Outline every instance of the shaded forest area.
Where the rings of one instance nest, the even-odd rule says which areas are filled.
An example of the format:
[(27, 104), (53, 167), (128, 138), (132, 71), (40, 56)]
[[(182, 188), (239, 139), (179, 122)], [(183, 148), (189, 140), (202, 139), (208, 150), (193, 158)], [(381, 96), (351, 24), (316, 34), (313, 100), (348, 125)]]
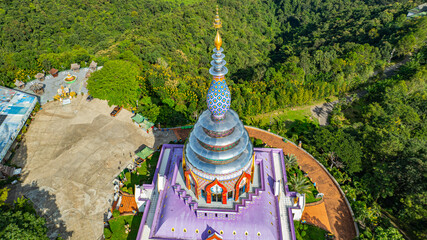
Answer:
[[(328, 168), (343, 188), (354, 210), (361, 232), (360, 239), (401, 239), (402, 235), (393, 226), (392, 221), (412, 238), (426, 239), (426, 161), (427, 157), (426, 96), (426, 57), (427, 17), (410, 21), (406, 20), (407, 10), (424, 1), (389, 0), (229, 0), (218, 0), (223, 25), (221, 33), (229, 73), (226, 77), (232, 93), (232, 107), (242, 118), (287, 107), (306, 104), (318, 99), (364, 87), (369, 91), (367, 97), (346, 105), (338, 105), (331, 117), (331, 126), (320, 128), (307, 121), (297, 122), (289, 126), (279, 121), (271, 129), (294, 140), (302, 140), (306, 148)], [(191, 124), (206, 107), (206, 95), (211, 79), (209, 72), (215, 30), (212, 26), (216, 1), (178, 0), (173, 1), (137, 0), (120, 1), (116, 0), (34, 0), (30, 1), (6, 0), (0, 2), (0, 84), (12, 87), (15, 79), (27, 81), (36, 73), (54, 67), (61, 70), (68, 69), (71, 63), (78, 62), (83, 68), (93, 60), (105, 67), (88, 79), (88, 88), (93, 96), (109, 100), (110, 104), (124, 105), (129, 108), (137, 107), (137, 111), (164, 126)], [(410, 54), (413, 59), (403, 66), (398, 75), (388, 79), (370, 78), (378, 71)]]

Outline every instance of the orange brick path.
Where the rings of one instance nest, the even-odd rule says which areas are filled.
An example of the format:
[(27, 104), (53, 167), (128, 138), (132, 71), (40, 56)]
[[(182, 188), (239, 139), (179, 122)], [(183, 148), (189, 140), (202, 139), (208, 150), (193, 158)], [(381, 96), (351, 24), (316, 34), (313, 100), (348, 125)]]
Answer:
[(320, 204), (309, 206), (306, 205), (304, 212), (302, 216), (302, 220), (304, 220), (308, 223), (312, 224), (326, 230), (330, 232), (332, 232), (331, 226), (330, 225), (329, 220), (324, 201), (323, 200)]
[[(321, 220), (321, 225), (317, 225), (320, 227), (329, 225), (332, 233), (339, 239), (348, 240), (356, 238), (356, 231), (351, 211), (347, 205), (344, 197), (341, 193), (338, 187), (323, 168), (319, 164), (315, 159), (293, 144), (283, 142), (282, 138), (278, 136), (260, 129), (245, 126), (250, 136), (261, 140), (269, 146), (277, 148), (282, 148), (285, 154), (294, 154), (298, 160), (298, 164), (303, 171), (307, 172), (309, 177), (317, 184), (319, 192), (324, 193), (324, 204), (326, 211), (327, 217), (314, 215), (310, 214), (320, 214), (316, 211), (306, 213), (308, 218)], [(177, 129), (173, 131), (178, 137), (183, 139), (187, 137), (192, 129)]]
[[(341, 193), (338, 187), (316, 160), (296, 146), (288, 142), (288, 143), (283, 142), (282, 138), (268, 132), (256, 128), (246, 127), (250, 137), (253, 137), (261, 140), (270, 146), (278, 148), (282, 148), (285, 154), (294, 154), (298, 160), (298, 164), (303, 171), (307, 172), (309, 177), (317, 184), (319, 192), (324, 193), (324, 202), (328, 219), (332, 232), (336, 237), (338, 239), (349, 240), (356, 237), (356, 231), (351, 211), (347, 205), (344, 197)], [(315, 219), (316, 216), (309, 216)], [(327, 222), (322, 224), (327, 225)]]

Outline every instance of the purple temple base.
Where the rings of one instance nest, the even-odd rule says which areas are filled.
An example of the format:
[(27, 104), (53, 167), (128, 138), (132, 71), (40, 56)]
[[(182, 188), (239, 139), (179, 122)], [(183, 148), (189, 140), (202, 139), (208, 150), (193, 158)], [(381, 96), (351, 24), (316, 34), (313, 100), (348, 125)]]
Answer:
[[(236, 238), (256, 239), (260, 238), (265, 239), (296, 239), (293, 221), (292, 209), (301, 209), (300, 205), (286, 207), (285, 211), (287, 216), (286, 221), (282, 222), (281, 212), (279, 208), (279, 198), (274, 195), (274, 182), (279, 180), (283, 182), (284, 196), (293, 199), (298, 195), (294, 192), (289, 192), (284, 162), (282, 149), (255, 148), (255, 163), (258, 167), (259, 171), (260, 186), (254, 189), (254, 192), (250, 193), (240, 203), (234, 203), (234, 207), (230, 209), (218, 208), (201, 208), (187, 192), (186, 186), (182, 186), (177, 183), (177, 179), (181, 166), (183, 145), (165, 144), (162, 148), (156, 168), (152, 183), (143, 185), (144, 189), (152, 192), (150, 199), (143, 199), (146, 203), (137, 236), (137, 240), (148, 239), (206, 239), (210, 233), (216, 232), (225, 239)], [(274, 156), (280, 156), (280, 170), (275, 169)], [(166, 180), (160, 191), (158, 186), (159, 176), (164, 176)], [(275, 174), (276, 170), (281, 172), (281, 178)], [(248, 226), (246, 232), (244, 226)], [(288, 229), (285, 233), (282, 229)]]

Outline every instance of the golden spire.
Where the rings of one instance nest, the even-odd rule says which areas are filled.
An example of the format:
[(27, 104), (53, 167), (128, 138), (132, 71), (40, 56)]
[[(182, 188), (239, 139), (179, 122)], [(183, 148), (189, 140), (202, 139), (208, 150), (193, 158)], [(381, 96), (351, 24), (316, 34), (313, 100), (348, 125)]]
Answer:
[(216, 10), (216, 14), (215, 19), (213, 25), (214, 23), (214, 28), (218, 29), (222, 27), (222, 23), (220, 17), (219, 19), (218, 7), (217, 5)]
[(222, 40), (218, 31), (217, 32), (214, 42), (215, 45), (217, 50), (220, 50), (220, 48), (221, 50)]
[(222, 27), (222, 23), (220, 17), (219, 19), (218, 6), (217, 4), (216, 9), (216, 14), (214, 22), (214, 28), (218, 29), (217, 30), (217, 33), (214, 42), (217, 50), (220, 50), (222, 44), (222, 40), (221, 38), (218, 30)]

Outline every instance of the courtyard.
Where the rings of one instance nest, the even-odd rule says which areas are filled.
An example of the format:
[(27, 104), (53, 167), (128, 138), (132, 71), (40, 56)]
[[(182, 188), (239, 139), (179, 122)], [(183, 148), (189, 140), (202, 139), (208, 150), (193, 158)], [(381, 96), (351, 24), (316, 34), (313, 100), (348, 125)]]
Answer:
[(10, 194), (10, 199), (23, 195), (34, 203), (36, 208), (47, 220), (49, 230), (48, 237), (53, 238), (60, 236), (65, 239), (99, 239), (103, 233), (103, 223), (107, 211), (111, 206), (114, 191), (112, 181), (119, 173), (133, 161), (135, 154), (144, 145), (154, 148), (177, 139), (172, 131), (161, 131), (148, 133), (131, 122), (130, 118), (133, 114), (124, 109), (115, 117), (110, 116), (113, 106), (109, 107), (106, 101), (95, 99), (90, 102), (86, 102), (87, 95), (80, 95), (68, 105), (62, 105), (57, 102), (50, 102), (42, 106), (42, 110), (36, 115), (13, 158), (12, 163), (23, 168), (21, 182), (14, 186)]

